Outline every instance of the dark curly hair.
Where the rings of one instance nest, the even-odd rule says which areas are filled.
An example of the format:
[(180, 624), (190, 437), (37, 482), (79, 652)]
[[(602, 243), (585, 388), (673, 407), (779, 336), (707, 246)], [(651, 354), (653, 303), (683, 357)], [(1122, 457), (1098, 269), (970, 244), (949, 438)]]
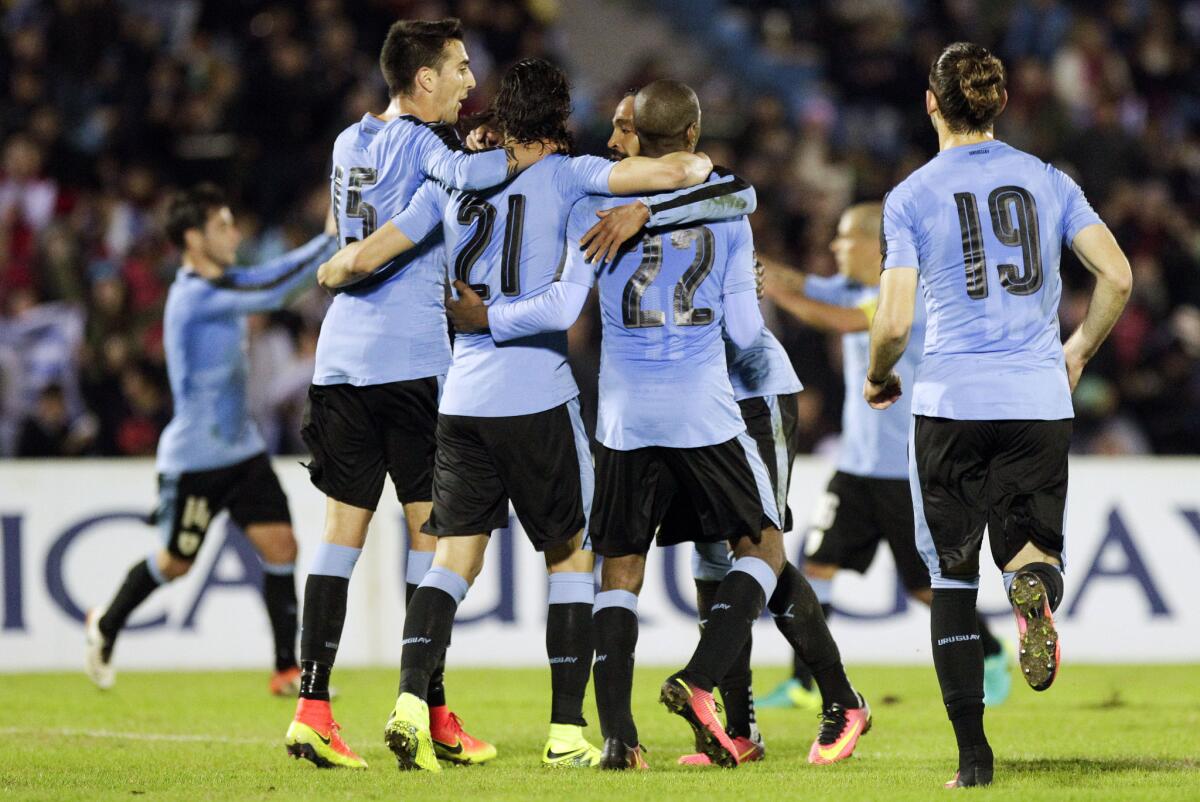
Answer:
[(170, 200), (166, 217), (165, 228), (169, 239), (176, 247), (183, 248), (185, 244), (185, 233), (191, 229), (204, 229), (211, 214), (229, 205), (225, 195), (216, 185), (206, 182), (176, 193)]
[(539, 58), (527, 58), (516, 63), (506, 72), (501, 82), (493, 108), (501, 129), (507, 137), (524, 144), (542, 141), (557, 144), (561, 153), (573, 152), (574, 140), (566, 126), (571, 110), (570, 88), (565, 73), (553, 64)]

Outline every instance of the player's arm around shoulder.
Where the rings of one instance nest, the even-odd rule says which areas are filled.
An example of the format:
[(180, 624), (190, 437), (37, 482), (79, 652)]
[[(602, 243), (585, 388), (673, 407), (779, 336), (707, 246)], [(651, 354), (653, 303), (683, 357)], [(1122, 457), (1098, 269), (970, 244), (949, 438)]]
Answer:
[(619, 195), (680, 189), (697, 185), (706, 180), (713, 167), (711, 160), (704, 154), (680, 151), (653, 158), (637, 156), (626, 158), (616, 164), (609, 175), (609, 193)]
[(730, 227), (727, 264), (722, 286), (725, 332), (736, 348), (748, 348), (758, 340), (765, 324), (759, 307), (755, 271), (755, 256), (752, 231), (748, 219), (744, 217), (722, 224)]

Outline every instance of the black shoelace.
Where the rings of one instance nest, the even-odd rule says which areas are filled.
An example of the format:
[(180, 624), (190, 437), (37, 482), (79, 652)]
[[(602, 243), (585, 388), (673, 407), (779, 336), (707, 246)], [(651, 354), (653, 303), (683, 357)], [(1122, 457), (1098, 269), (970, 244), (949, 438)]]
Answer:
[(818, 738), (818, 742), (823, 745), (834, 744), (846, 726), (846, 709), (840, 704), (835, 702), (820, 714), (821, 723)]

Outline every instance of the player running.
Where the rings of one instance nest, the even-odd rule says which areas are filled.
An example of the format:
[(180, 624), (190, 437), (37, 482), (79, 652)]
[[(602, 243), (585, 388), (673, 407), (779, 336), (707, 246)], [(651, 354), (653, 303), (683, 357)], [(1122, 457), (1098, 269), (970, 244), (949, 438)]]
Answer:
[[(301, 648), (302, 677), (296, 714), (285, 738), (288, 753), (324, 767), (366, 768), (366, 763), (342, 741), (329, 702), (329, 680), (343, 629), (349, 582), (388, 474), (404, 510), (410, 543), (406, 568), (406, 596), (409, 600), (431, 563), (434, 541), (419, 530), (429, 516), (438, 394), (450, 361), (440, 250), (428, 247), (391, 263), (369, 282), (335, 297), (322, 325), (302, 435), (313, 456), (309, 469), (312, 483), (327, 496), (324, 535), (306, 581)], [(470, 190), (499, 185), (523, 164), (521, 149), (464, 153), (450, 124), (456, 122), (461, 104), (475, 84), (458, 19), (400, 22), (390, 28), (379, 59), (391, 101), (383, 115), (367, 114), (338, 137), (333, 148), (331, 186), (341, 244), (362, 239), (374, 232), (379, 217), (401, 210), (427, 176)], [(492, 745), (468, 734), (446, 704), (440, 662), (429, 689), (434, 739), (439, 756), (457, 763), (479, 763), (496, 756)]]
[[(405, 624), (400, 692), (384, 735), (402, 767), (440, 771), (432, 755), (426, 702), (430, 677), (448, 642), (455, 612), (481, 568), (490, 533), (507, 525), (509, 500), (535, 548), (544, 553), (550, 582), (546, 637), (553, 692), (550, 733), (542, 758), (545, 765), (592, 766), (600, 755), (584, 738), (582, 707), (592, 653), (593, 556), (585, 541), (586, 517), (591, 504), (593, 473), (574, 380), (566, 358), (566, 335), (564, 330), (497, 345), (499, 330), (458, 336), (439, 407), (432, 510), (424, 531), (439, 537), (434, 564), (414, 594)], [(344, 249), (319, 271), (323, 284), (336, 287), (422, 242), (430, 232), (443, 231), (447, 258), (457, 282), (468, 286), (494, 310), (540, 292), (553, 282), (562, 259), (566, 214), (574, 202), (588, 193), (626, 193), (699, 184), (709, 173), (711, 162), (688, 152), (615, 164), (597, 157), (568, 157), (572, 140), (565, 127), (571, 102), (564, 74), (539, 58), (516, 63), (504, 76), (495, 103), (496, 117), (505, 142), (535, 146), (543, 155), (535, 165), (499, 189), (484, 193), (451, 192), (429, 181), (404, 212), (364, 241)]]
[[(788, 532), (792, 522), (786, 499), (796, 444), (797, 394), (802, 388), (785, 351), (765, 325), (758, 339), (748, 348), (738, 348), (725, 339), (729, 378), (743, 419), (770, 476), (773, 492)], [(750, 636), (730, 671), (719, 682), (726, 715), (726, 731), (744, 763), (765, 757), (765, 746), (755, 720), (751, 665), (752, 640)], [(810, 594), (791, 563), (785, 565), (767, 606), (783, 636), (800, 652), (825, 658), (817, 670), (825, 677), (827, 670), (835, 676), (841, 669), (837, 647), (809, 650), (803, 630), (808, 623), (795, 615)], [(624, 242), (649, 221), (654, 228), (663, 224), (650, 219), (652, 209), (658, 211), (667, 204), (648, 205), (641, 202), (605, 211), (602, 223), (582, 239), (588, 256), (601, 252), (605, 258), (616, 253), (613, 244)], [(696, 543), (692, 564), (697, 594), (697, 609), (702, 625), (708, 616), (719, 584), (732, 567), (727, 542)], [(618, 105), (613, 116), (613, 132), (607, 145), (618, 159), (641, 152), (634, 112), (634, 94), (628, 94)], [(658, 535), (659, 543), (685, 542), (700, 526), (693, 507), (679, 496), (664, 516)], [(725, 197), (709, 201), (713, 208), (697, 213), (698, 219), (718, 219), (731, 205)], [(709, 756), (700, 752), (680, 757), (680, 765), (710, 765)], [(834, 723), (826, 729), (823, 716), (822, 733), (835, 738), (841, 731), (835, 710), (828, 710)], [(647, 87), (647, 106), (655, 107), (653, 87)], [(816, 709), (823, 708), (821, 695), (815, 691), (811, 693)], [(833, 643), (826, 633), (816, 635), (819, 643)]]
[[(886, 541), (892, 552), (900, 579), (909, 594), (927, 606), (932, 600), (929, 572), (916, 549), (911, 497), (907, 479), (907, 438), (912, 415), (907, 395), (883, 413), (874, 412), (857, 400), (859, 383), (867, 368), (870, 323), (878, 300), (881, 259), (879, 241), (882, 204), (861, 202), (843, 212), (831, 245), (839, 273), (831, 278), (809, 275), (767, 259), (770, 277), (765, 289), (778, 306), (814, 328), (841, 334), (845, 399), (842, 412), (842, 442), (838, 466), (805, 539), (804, 574), (814, 588), (827, 619), (832, 611), (832, 583), (839, 568), (866, 573), (881, 541)], [(1008, 697), (1012, 681), (1004, 649), (980, 616), (978, 624), (984, 655), (985, 704), (998, 705)], [(810, 671), (797, 655), (792, 676), (759, 703), (763, 707), (808, 707), (814, 693)], [(908, 349), (895, 368), (903, 383), (912, 382), (925, 337), (925, 305), (918, 300)]]
[(133, 565), (107, 608), (90, 610), (86, 619), (86, 672), (100, 689), (110, 689), (116, 681), (111, 657), (118, 635), (132, 613), (159, 587), (189, 572), (213, 517), (226, 508), (262, 558), (264, 574), (263, 594), (275, 642), (275, 672), (268, 683), (271, 694), (292, 695), (300, 677), (295, 652), (297, 609), (294, 570), (297, 548), (286, 497), (272, 468), (260, 432), (246, 411), (246, 315), (282, 308), (293, 295), (313, 285), (317, 266), (336, 249), (331, 215), (325, 233), (273, 261), (253, 267), (233, 268), (240, 236), (226, 198), (214, 185), (202, 184), (173, 197), (167, 213), (167, 236), (182, 252), (182, 264), (168, 293), (164, 316), (164, 346), (175, 413), (158, 442), (156, 463), (160, 499), (154, 518), (162, 533), (163, 546)]
[[(977, 626), (976, 601), (983, 530), (987, 526), (993, 559), (1002, 571), (1020, 634), (1020, 666), (1031, 688), (1044, 691), (1054, 680), (1060, 664), (1060, 643), (1052, 616), (1063, 596), (1064, 518), (1073, 387), (1120, 315), (1132, 287), (1129, 261), (1073, 180), (1054, 168), (993, 138), (993, 123), (1007, 103), (1005, 71), (999, 59), (979, 45), (961, 42), (948, 45), (932, 63), (925, 105), (939, 139), (939, 154), (901, 183), (885, 199), (883, 220), (884, 268), (863, 395), (874, 408), (885, 409), (899, 398), (903, 387), (895, 367), (908, 342), (919, 281), (930, 316), (923, 357), (913, 388), (909, 465), (918, 546), (932, 578), (931, 636), (935, 669), (959, 748), (958, 772), (946, 787), (988, 785), (993, 779), (993, 755), (983, 730), (983, 659)], [(1080, 327), (1062, 344), (1057, 313), (1061, 292), (1061, 242), (1066, 241), (1097, 280), (1088, 311)]]

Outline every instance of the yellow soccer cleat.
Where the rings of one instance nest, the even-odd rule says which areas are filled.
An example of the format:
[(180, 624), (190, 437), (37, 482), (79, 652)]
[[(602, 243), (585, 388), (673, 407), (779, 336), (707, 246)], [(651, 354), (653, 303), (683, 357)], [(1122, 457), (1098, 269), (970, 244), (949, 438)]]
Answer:
[(296, 714), (285, 736), (286, 753), (297, 759), (304, 758), (321, 768), (340, 768), (365, 769), (369, 766), (366, 761), (351, 750), (339, 736), (339, 726), (333, 719), (329, 703), (325, 701), (299, 699)]
[(543, 751), (542, 760), (543, 766), (551, 768), (590, 768), (598, 765), (601, 757), (601, 751), (584, 739), (581, 726), (551, 723), (549, 737)]
[(397, 699), (393, 710), (385, 726), (384, 737), (389, 748), (396, 756), (399, 768), (403, 770), (423, 770), (437, 773), (442, 770), (435, 752), (429, 725), (429, 710), (425, 701), (409, 693), (403, 693)]

